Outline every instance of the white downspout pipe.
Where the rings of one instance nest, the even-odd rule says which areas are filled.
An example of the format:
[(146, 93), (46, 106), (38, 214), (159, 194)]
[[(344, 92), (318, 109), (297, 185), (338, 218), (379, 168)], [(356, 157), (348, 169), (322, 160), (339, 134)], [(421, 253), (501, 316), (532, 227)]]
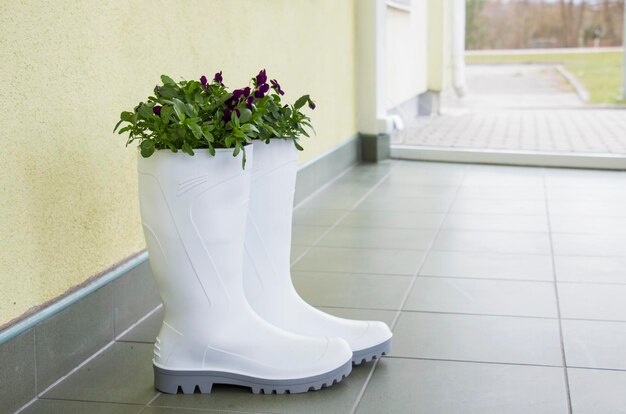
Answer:
[(451, 8), (452, 18), (452, 84), (457, 96), (462, 97), (466, 94), (465, 57), (465, 34), (466, 4), (465, 0), (452, 0), (452, 6)]
[(626, 101), (626, 2), (623, 7), (624, 16), (623, 33), (623, 41), (622, 45), (623, 49), (623, 77), (622, 92), (622, 96)]

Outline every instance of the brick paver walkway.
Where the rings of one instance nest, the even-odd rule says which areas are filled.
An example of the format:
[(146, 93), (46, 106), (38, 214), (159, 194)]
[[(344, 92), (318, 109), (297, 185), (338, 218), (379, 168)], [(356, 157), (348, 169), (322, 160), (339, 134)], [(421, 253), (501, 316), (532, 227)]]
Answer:
[(406, 129), (393, 137), (393, 143), (397, 144), (453, 148), (579, 153), (626, 154), (626, 110), (597, 108), (584, 105), (553, 66), (537, 65), (471, 65), (467, 69), (468, 93), (465, 98), (444, 97), (442, 116), (436, 117), (422, 117), (409, 120)]

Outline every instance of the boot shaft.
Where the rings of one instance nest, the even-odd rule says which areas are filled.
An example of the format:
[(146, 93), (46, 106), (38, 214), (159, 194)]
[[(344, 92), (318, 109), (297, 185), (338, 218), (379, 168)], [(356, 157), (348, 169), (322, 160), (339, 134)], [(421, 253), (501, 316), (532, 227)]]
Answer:
[[(149, 158), (138, 158), (140, 210), (152, 269), (165, 306), (165, 319), (175, 330), (184, 331), (192, 321), (184, 316), (190, 313), (203, 313), (207, 319), (216, 318), (246, 298), (242, 295), (242, 272), (243, 242), (250, 189), (251, 169), (242, 170), (241, 157), (232, 157), (232, 149), (218, 150), (213, 157), (206, 150), (196, 150), (194, 156), (166, 151), (158, 151)], [(252, 146), (247, 146), (248, 166), (252, 165)]]

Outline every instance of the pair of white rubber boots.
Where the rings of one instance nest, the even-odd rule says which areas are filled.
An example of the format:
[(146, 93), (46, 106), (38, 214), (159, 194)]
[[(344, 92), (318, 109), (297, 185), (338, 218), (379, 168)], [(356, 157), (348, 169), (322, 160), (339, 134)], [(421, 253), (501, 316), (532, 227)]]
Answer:
[(231, 149), (217, 150), (213, 157), (205, 150), (196, 150), (194, 156), (160, 150), (148, 158), (139, 157), (139, 191), (142, 222), (151, 265), (164, 305), (164, 320), (155, 344), (154, 358), (155, 388), (167, 393), (210, 393), (213, 384), (231, 384), (250, 387), (254, 393), (298, 393), (333, 385), (351, 372), (352, 366), (378, 357), (390, 351), (392, 334), (385, 323), (341, 319), (322, 312), (307, 304), (295, 291), (290, 277), (290, 250), (293, 204), (297, 167), (297, 151), (289, 140), (272, 140), (270, 144), (259, 142), (246, 147), (247, 166), (242, 170), (241, 155), (233, 158)]

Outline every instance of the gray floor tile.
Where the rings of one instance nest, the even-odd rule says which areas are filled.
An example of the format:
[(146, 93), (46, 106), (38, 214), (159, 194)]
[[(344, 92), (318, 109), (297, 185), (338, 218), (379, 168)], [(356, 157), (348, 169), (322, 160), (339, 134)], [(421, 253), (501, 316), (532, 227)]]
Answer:
[(613, 234), (617, 234), (626, 235), (626, 217), (587, 216), (581, 215), (551, 215), (550, 220), (552, 231), (556, 233), (590, 233)]
[(334, 386), (320, 390), (301, 394), (283, 395), (253, 395), (250, 390), (242, 387), (226, 386), (215, 386), (211, 394), (175, 395), (162, 394), (150, 405), (198, 409), (229, 410), (243, 412), (284, 413), (313, 414), (340, 413), (348, 414), (355, 403), (369, 373), (371, 369), (371, 364), (363, 364), (353, 368), (352, 372), (349, 377)]
[(374, 309), (399, 309), (402, 301), (410, 285), (411, 278), (403, 276), (379, 275), (362, 275), (348, 274), (304, 272), (292, 272), (294, 285), (304, 300), (315, 306), (321, 306)]
[(395, 185), (423, 185), (446, 186), (457, 186), (461, 184), (465, 175), (463, 172), (455, 171), (428, 171), (405, 169), (399, 169), (393, 168), (388, 179), (388, 183)]
[(395, 318), (397, 311), (367, 309), (341, 308), (319, 307), (319, 309), (329, 314), (339, 317), (349, 319), (361, 320), (382, 321), (391, 327)]
[(387, 358), (382, 361), (376, 369), (357, 410), (359, 414), (373, 413), (456, 414), (464, 413), (495, 414), (564, 414), (568, 412), (563, 372), (562, 368), (540, 367), (441, 361), (413, 360)]
[(473, 214), (449, 214), (443, 222), (442, 229), (451, 230), (472, 230), (495, 231), (536, 232), (548, 232), (548, 221), (546, 215), (513, 215)]
[(506, 172), (506, 168), (495, 168), (491, 171), (468, 171), (463, 182), (463, 186), (473, 186), (482, 187), (486, 186), (507, 187), (528, 187), (538, 189), (543, 188), (543, 178), (540, 172), (529, 169), (519, 169), (515, 171)]
[(549, 195), (553, 189), (557, 189), (561, 187), (569, 187), (574, 188), (587, 187), (609, 189), (617, 191), (624, 191), (626, 184), (626, 175), (624, 172), (610, 171), (586, 170), (572, 169), (547, 169), (545, 180)]
[(451, 213), (470, 214), (491, 214), (528, 215), (539, 215), (546, 214), (546, 206), (544, 201), (538, 200), (509, 200), (466, 198), (457, 198), (451, 208)]
[(414, 275), (424, 255), (424, 252), (412, 251), (401, 251), (373, 249), (313, 247), (303, 258), (294, 265), (294, 271), (311, 271), (380, 274)]
[(336, 185), (326, 188), (301, 204), (300, 207), (308, 209), (348, 210), (353, 208), (353, 207), (367, 192), (370, 187), (364, 186), (355, 187), (347, 185), (342, 186)]
[(153, 382), (153, 368), (152, 364), (153, 350), (153, 344), (117, 342), (110, 347), (45, 394), (43, 398), (85, 401), (126, 403), (145, 404), (157, 395)]
[(568, 368), (569, 383), (573, 412), (577, 414), (597, 414), (601, 413), (622, 414), (626, 414), (626, 393), (623, 392), (626, 387), (626, 372), (622, 371), (616, 371), (585, 369)]
[(40, 399), (19, 414), (135, 414), (140, 412), (144, 407), (144, 405), (119, 404), (75, 401), (54, 400)]
[(420, 275), (476, 278), (511, 279), (553, 281), (552, 261), (549, 255), (520, 255), (512, 254), (464, 252), (450, 252), (430, 251), (420, 272)]
[(348, 210), (335, 210), (319, 209), (297, 208), (294, 211), (293, 223), (299, 225), (322, 226), (331, 226), (337, 222)]
[(391, 355), (398, 357), (408, 357), (473, 361), (549, 365), (562, 365), (558, 321), (550, 319), (492, 316), (402, 312), (394, 330), (394, 348)]
[(626, 257), (626, 235), (594, 234), (574, 234), (556, 233), (551, 237), (553, 238), (554, 252), (557, 255), (573, 255), (596, 256), (621, 256)]
[(292, 245), (291, 248), (291, 255), (290, 259), (292, 264), (302, 256), (310, 247), (311, 246), (306, 246)]
[(386, 211), (354, 210), (347, 214), (345, 218), (341, 220), (340, 225), (351, 227), (397, 228), (404, 229), (435, 229), (439, 228), (445, 216), (443, 213), (424, 213), (402, 212), (396, 212), (390, 213)]
[(626, 321), (626, 285), (596, 284), (589, 284), (559, 283), (558, 288), (561, 316), (564, 318)]
[(147, 318), (120, 337), (117, 341), (124, 342), (135, 342), (154, 343), (156, 337), (162, 324), (163, 316), (163, 307), (161, 307)]
[(580, 367), (614, 369), (626, 370), (626, 355), (624, 351), (626, 347), (626, 323), (620, 322), (588, 321), (572, 320), (563, 320), (562, 325), (566, 359), (569, 367)]
[(603, 187), (601, 186), (548, 186), (548, 196), (550, 200), (559, 201), (591, 201), (604, 200), (608, 202), (619, 201), (626, 202), (626, 182), (618, 186)]
[(435, 242), (432, 250), (453, 251), (464, 251), (494, 253), (543, 254), (547, 255), (551, 254), (550, 239), (548, 234), (540, 233), (471, 231), (441, 230)]
[[(229, 414), (238, 413), (238, 411), (213, 410), (190, 409), (167, 407), (148, 407), (140, 414), (192, 414), (196, 413), (219, 414)], [(264, 414), (259, 412), (254, 414)]]
[(349, 227), (344, 226), (337, 226), (319, 241), (318, 246), (369, 248), (376, 249), (427, 250), (431, 246), (436, 234), (435, 230), (406, 229), (396, 228)]
[(329, 227), (323, 226), (293, 225), (292, 232), (292, 243), (295, 245), (306, 246), (310, 246), (314, 244), (324, 233), (328, 231)]
[(626, 283), (626, 257), (621, 257), (561, 256), (555, 256), (555, 260), (556, 276), (559, 281), (582, 282), (605, 283)]
[(463, 185), (458, 192), (458, 198), (468, 199), (472, 198), (481, 199), (489, 199), (494, 200), (498, 199), (507, 200), (545, 200), (545, 194), (543, 186), (517, 186), (513, 187), (505, 186), (488, 186), (484, 185), (480, 186), (469, 185), (471, 186)]
[(444, 213), (448, 211), (452, 201), (451, 197), (419, 197), (377, 196), (371, 195), (366, 198), (356, 208), (356, 210), (394, 211), (400, 211), (418, 213)]
[(389, 181), (375, 189), (371, 194), (375, 197), (380, 197), (397, 196), (404, 197), (408, 196), (413, 197), (446, 197), (453, 198), (457, 192), (458, 187), (456, 186), (428, 185), (410, 184), (394, 181)]
[(548, 202), (549, 210), (550, 215), (570, 215), (593, 216), (613, 216), (622, 217), (626, 216), (626, 202), (608, 202), (600, 200), (588, 201), (555, 201), (550, 198)]
[(70, 307), (39, 324), (35, 329), (36, 344), (37, 382), (38, 393), (42, 391), (108, 343), (114, 339), (114, 303), (113, 296), (114, 286), (108, 285), (99, 289)]
[(0, 345), (0, 412), (13, 412), (31, 400), (37, 395), (36, 384), (35, 341), (34, 330), (30, 330)]
[(556, 300), (553, 283), (543, 282), (494, 280), (418, 277), (405, 305), (404, 310), (479, 314), (545, 317), (557, 318)]

